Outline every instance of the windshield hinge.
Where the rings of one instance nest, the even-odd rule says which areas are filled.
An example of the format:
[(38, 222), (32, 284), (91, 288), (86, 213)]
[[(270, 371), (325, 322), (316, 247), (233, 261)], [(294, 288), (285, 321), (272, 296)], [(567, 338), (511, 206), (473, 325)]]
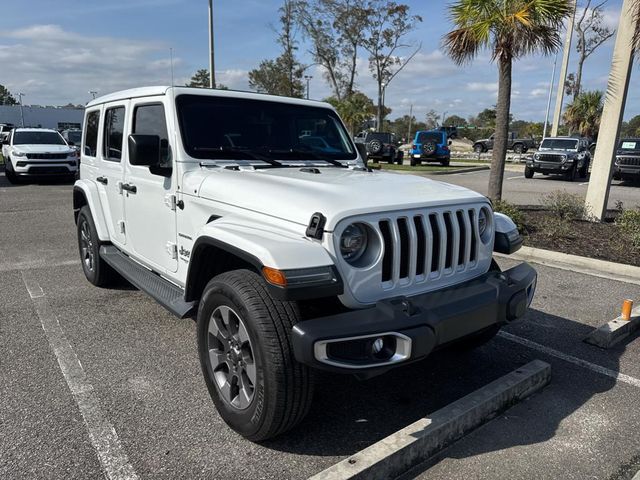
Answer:
[(321, 212), (317, 212), (312, 215), (309, 224), (306, 230), (306, 236), (320, 240), (322, 239), (324, 231), (324, 227), (326, 222), (326, 218)]
[(172, 211), (176, 211), (177, 201), (176, 195), (172, 194), (169, 194), (165, 196), (164, 201), (165, 205), (171, 209)]

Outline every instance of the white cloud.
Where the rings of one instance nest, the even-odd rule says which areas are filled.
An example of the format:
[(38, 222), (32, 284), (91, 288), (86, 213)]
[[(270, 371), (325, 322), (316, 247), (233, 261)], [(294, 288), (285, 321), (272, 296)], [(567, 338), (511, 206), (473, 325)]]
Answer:
[(481, 92), (497, 93), (498, 91), (498, 82), (468, 82), (465, 87), (467, 91)]
[[(83, 103), (89, 99), (89, 90), (96, 90), (102, 94), (135, 86), (170, 83), (171, 74), (168, 48), (163, 43), (122, 38), (81, 35), (64, 29), (57, 25), (34, 25), (21, 29), (0, 33), (0, 62), (3, 66), (3, 83), (12, 91), (24, 91), (26, 103), (35, 104), (48, 104)], [(177, 77), (182, 76), (183, 61), (178, 57), (174, 57), (174, 67)]]

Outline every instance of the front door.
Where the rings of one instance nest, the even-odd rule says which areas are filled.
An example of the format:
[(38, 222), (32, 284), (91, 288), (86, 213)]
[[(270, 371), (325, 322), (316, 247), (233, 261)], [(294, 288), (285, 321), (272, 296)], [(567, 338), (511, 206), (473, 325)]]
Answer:
[(135, 257), (156, 271), (176, 272), (178, 265), (176, 242), (176, 214), (175, 210), (176, 178), (171, 146), (167, 132), (167, 121), (162, 97), (156, 100), (148, 98), (132, 100), (130, 105), (131, 111), (128, 133), (135, 134), (157, 135), (160, 139), (162, 168), (151, 169), (146, 166), (133, 165), (127, 160), (126, 164), (124, 198), (127, 235), (129, 243), (128, 250), (133, 250)]

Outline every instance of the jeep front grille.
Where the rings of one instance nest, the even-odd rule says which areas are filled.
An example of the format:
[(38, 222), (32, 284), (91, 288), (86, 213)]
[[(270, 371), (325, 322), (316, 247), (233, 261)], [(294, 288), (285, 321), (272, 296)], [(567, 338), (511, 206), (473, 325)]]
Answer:
[(640, 157), (634, 157), (620, 156), (616, 158), (619, 165), (632, 166), (640, 166)]
[(56, 159), (65, 159), (69, 156), (68, 155), (67, 153), (27, 153), (27, 158), (30, 159), (42, 159), (40, 160), (49, 159), (53, 160)]
[(558, 163), (563, 162), (565, 158), (563, 155), (553, 154), (538, 154), (538, 156), (537, 160), (541, 161), (542, 162), (554, 162)]
[(423, 213), (380, 220), (378, 224), (382, 235), (384, 252), (382, 261), (381, 282), (389, 287), (399, 284), (417, 283), (439, 278), (445, 275), (474, 268), (478, 254), (477, 209), (458, 209), (444, 212)]

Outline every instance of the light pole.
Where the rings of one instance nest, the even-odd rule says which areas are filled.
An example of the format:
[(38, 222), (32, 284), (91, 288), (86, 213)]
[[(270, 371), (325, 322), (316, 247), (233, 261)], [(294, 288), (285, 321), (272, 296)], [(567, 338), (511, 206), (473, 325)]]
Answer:
[(552, 97), (554, 85), (556, 69), (557, 65), (558, 54), (556, 53), (555, 59), (554, 61), (551, 80), (550, 85), (546, 115), (543, 130), (543, 140), (546, 136), (550, 111)]
[(386, 88), (387, 84), (383, 82), (381, 85), (382, 90), (381, 91), (381, 104), (380, 113), (376, 130), (380, 132), (383, 128), (384, 118), (385, 98)]
[(88, 93), (92, 95), (93, 99), (95, 99), (96, 98), (96, 94), (99, 92), (96, 91), (89, 91)]
[(441, 126), (444, 126), (444, 124), (448, 111), (444, 111), (443, 114), (441, 121)]
[(310, 80), (314, 77), (310, 75), (304, 75), (304, 77), (306, 80), (306, 98), (309, 99), (310, 84)]
[(215, 69), (214, 46), (213, 18), (213, 0), (209, 0), (209, 14), (208, 18), (209, 22), (209, 46), (210, 66), (209, 70), (210, 74), (210, 88), (214, 89), (216, 84), (215, 79)]
[(574, 28), (575, 15), (577, 6), (577, 0), (572, 0), (571, 5), (571, 11), (568, 21), (565, 41), (564, 46), (563, 57), (560, 76), (558, 82), (558, 88), (556, 97), (556, 101), (551, 132), (551, 137), (556, 137), (558, 134), (558, 130), (561, 118), (564, 96), (565, 84), (570, 54), (572, 39)]
[(22, 98), (22, 97), (26, 95), (23, 93), (18, 93), (20, 105), (21, 121), (21, 127), (23, 127), (23, 129), (25, 125), (24, 122), (23, 101)]

